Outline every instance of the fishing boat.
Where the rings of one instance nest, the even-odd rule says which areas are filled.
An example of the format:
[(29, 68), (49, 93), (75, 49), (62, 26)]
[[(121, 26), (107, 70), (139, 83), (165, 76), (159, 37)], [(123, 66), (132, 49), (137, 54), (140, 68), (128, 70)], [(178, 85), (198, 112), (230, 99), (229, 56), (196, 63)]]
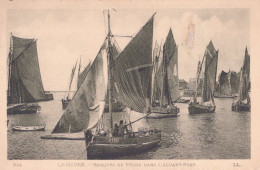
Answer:
[(154, 89), (154, 94), (151, 111), (152, 113), (147, 116), (147, 118), (157, 118), (172, 117), (177, 116), (179, 112), (179, 108), (173, 104), (179, 99), (180, 99), (179, 84), (178, 73), (178, 48), (175, 42), (172, 32), (171, 28), (170, 30), (167, 37), (163, 47), (163, 58), (161, 63), (160, 66), (157, 71), (155, 70), (154, 82), (154, 86), (156, 86), (157, 87), (152, 89)]
[(75, 71), (77, 64), (76, 62), (75, 66), (73, 66), (70, 77), (69, 81), (68, 90), (65, 94), (64, 98), (60, 101), (62, 101), (62, 108), (65, 109), (68, 105), (71, 100), (70, 96), (70, 92), (72, 83), (74, 77)]
[(217, 91), (214, 96), (216, 98), (235, 98), (238, 91), (237, 84), (239, 84), (238, 78), (237, 77), (234, 73), (229, 70), (229, 72), (226, 72), (222, 70), (222, 72), (220, 73), (218, 82), (216, 90)]
[(20, 103), (18, 104), (11, 104), (8, 106), (7, 107), (7, 113), (10, 114), (26, 114), (35, 113), (40, 110), (41, 110), (41, 107), (37, 104), (39, 103)]
[(250, 56), (248, 53), (248, 51), (246, 47), (245, 53), (245, 57), (243, 66), (240, 71), (240, 83), (239, 87), (238, 100), (232, 103), (232, 111), (250, 111), (251, 107), (251, 102), (249, 93), (250, 85)]
[[(196, 92), (194, 96), (193, 101), (190, 102), (188, 108), (189, 114), (210, 113), (211, 113), (215, 112), (215, 108), (216, 108), (214, 100), (214, 94), (216, 79), (217, 68), (218, 58), (218, 51), (216, 51), (212, 42), (211, 40), (207, 47), (203, 57), (202, 62), (198, 63), (197, 75), (196, 88)], [(200, 77), (202, 69), (203, 66), (204, 72), (203, 82), (202, 91), (202, 95), (201, 102), (197, 102), (197, 91)]]
[(41, 101), (49, 101), (54, 99), (53, 94), (49, 91), (45, 91), (45, 99)]
[(11, 34), (10, 43), (10, 49), (8, 59), (8, 78), (7, 113), (10, 114), (35, 113), (40, 110), (40, 106), (38, 105), (37, 101), (42, 101), (46, 100), (46, 96), (44, 90), (41, 78), (40, 70), (37, 51), (36, 39), (28, 39), (16, 37)]
[(190, 101), (190, 99), (181, 98), (177, 100), (176, 103), (189, 103)]
[(11, 130), (16, 131), (44, 131), (45, 130), (45, 126), (15, 126), (11, 128), (13, 129)]
[[(115, 57), (113, 52), (116, 47), (115, 39), (110, 30), (110, 14), (107, 10), (108, 18), (108, 33), (104, 42), (98, 54), (92, 64), (84, 80), (72, 99), (61, 118), (53, 130), (52, 134), (67, 133), (73, 133), (83, 131), (85, 136), (87, 155), (88, 159), (92, 159), (111, 158), (124, 155), (135, 154), (147, 151), (158, 144), (161, 140), (161, 134), (159, 130), (153, 129), (139, 131), (135, 132), (131, 130), (133, 123), (142, 120), (149, 112), (151, 97), (152, 59), (153, 25), (154, 14), (149, 20), (131, 40), (122, 52)], [(141, 118), (123, 125), (125, 132), (120, 135), (113, 134), (113, 119), (112, 106), (113, 98), (124, 104), (127, 108), (129, 115), (133, 113), (139, 113), (144, 115)], [(105, 127), (103, 118), (103, 114), (107, 95), (109, 100), (109, 126)]]

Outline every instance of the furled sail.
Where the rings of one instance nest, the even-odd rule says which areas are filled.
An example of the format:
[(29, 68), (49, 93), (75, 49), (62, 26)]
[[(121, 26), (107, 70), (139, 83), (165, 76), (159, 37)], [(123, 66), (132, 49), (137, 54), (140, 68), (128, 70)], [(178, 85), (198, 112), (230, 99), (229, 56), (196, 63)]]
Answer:
[(213, 100), (213, 96), (215, 88), (216, 78), (217, 69), (218, 57), (218, 51), (216, 51), (213, 45), (212, 41), (210, 41), (209, 45), (208, 45), (204, 54), (205, 58), (205, 63), (204, 68), (205, 68), (204, 72), (203, 89), (202, 98), (202, 102), (206, 102), (212, 100)]
[(153, 65), (152, 60), (152, 53), (153, 31), (153, 23), (154, 17), (152, 17), (143, 27), (129, 43), (125, 48), (118, 56), (114, 63), (115, 64), (113, 68), (113, 74), (114, 84), (116, 92), (116, 99), (120, 101), (124, 105), (138, 112), (144, 112), (144, 108), (145, 108), (149, 105), (148, 101), (150, 101), (151, 95), (151, 81)]
[(98, 54), (90, 67), (88, 72), (85, 78), (66, 109), (64, 113), (54, 129), (52, 133), (68, 133), (77, 132), (93, 128), (98, 122), (102, 116), (105, 104), (105, 100), (107, 91), (107, 56), (106, 49), (107, 45), (105, 40)]
[(34, 39), (28, 39), (20, 38), (13, 36), (11, 38), (12, 40), (11, 53), (9, 66), (11, 67), (10, 71), (9, 84), (9, 98), (8, 103), (32, 102), (45, 99), (45, 95), (40, 72), (38, 57), (37, 51), (36, 40)]

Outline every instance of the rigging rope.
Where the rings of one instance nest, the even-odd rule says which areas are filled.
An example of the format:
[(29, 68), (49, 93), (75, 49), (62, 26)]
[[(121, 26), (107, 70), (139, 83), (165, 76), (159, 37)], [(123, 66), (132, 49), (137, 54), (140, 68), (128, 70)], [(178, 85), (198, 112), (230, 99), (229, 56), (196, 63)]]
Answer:
[(149, 113), (142, 117), (134, 121), (127, 124), (126, 125), (126, 126), (131, 125), (136, 122), (146, 117), (152, 113), (151, 111), (150, 113)]

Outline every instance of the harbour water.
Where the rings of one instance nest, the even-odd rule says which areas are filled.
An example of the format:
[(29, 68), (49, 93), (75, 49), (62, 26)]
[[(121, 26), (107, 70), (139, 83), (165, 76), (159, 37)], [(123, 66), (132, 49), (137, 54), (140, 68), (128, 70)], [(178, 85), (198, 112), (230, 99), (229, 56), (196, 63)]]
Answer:
[[(162, 131), (162, 140), (158, 147), (154, 148), (148, 152), (140, 154), (117, 158), (120, 159), (204, 159), (249, 159), (251, 156), (251, 132), (250, 128), (251, 116), (251, 112), (235, 112), (231, 111), (231, 105), (234, 99), (215, 99), (216, 107), (215, 113), (211, 114), (188, 115), (188, 104), (184, 104), (178, 103), (177, 106), (181, 109), (178, 117), (159, 119), (142, 120), (143, 125), (154, 127)], [(63, 113), (61, 102), (62, 97), (64, 97), (64, 93), (58, 92), (54, 92), (54, 101), (41, 102), (39, 106), (43, 107), (39, 113), (33, 114), (8, 115), (9, 122), (7, 135), (8, 139), (8, 159), (35, 160), (40, 160), (61, 159), (68, 160), (87, 159), (85, 145), (84, 141), (48, 140), (39, 138), (44, 135), (50, 134)], [(46, 125), (46, 131), (30, 132), (13, 132), (11, 127), (18, 125)], [(114, 113), (115, 123), (124, 117), (124, 113)], [(106, 121), (108, 117), (108, 113), (104, 113)], [(134, 126), (141, 126), (139, 122)]]

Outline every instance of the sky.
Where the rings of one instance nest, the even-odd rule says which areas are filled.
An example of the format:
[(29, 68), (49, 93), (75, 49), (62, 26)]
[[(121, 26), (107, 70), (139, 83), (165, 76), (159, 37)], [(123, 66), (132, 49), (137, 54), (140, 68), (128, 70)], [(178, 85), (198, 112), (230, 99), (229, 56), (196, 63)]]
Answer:
[[(246, 9), (154, 9), (118, 9), (110, 11), (111, 17), (111, 29), (113, 34), (118, 35), (134, 35), (149, 19), (155, 12), (153, 45), (156, 40), (159, 44), (163, 44), (171, 27), (174, 38), (178, 47), (179, 78), (187, 80), (195, 76), (198, 59), (202, 59), (206, 47), (211, 40), (215, 47), (219, 51), (218, 70), (218, 75), (222, 70), (226, 71), (230, 70), (239, 71), (243, 63), (246, 45), (250, 55), (250, 11)], [(7, 14), (7, 32), (6, 41), (9, 42), (11, 31), (14, 36), (25, 38), (36, 38), (41, 75), (44, 87), (46, 91), (66, 90), (68, 87), (68, 83), (72, 67), (81, 58), (84, 68), (90, 60), (94, 60), (104, 40), (107, 33), (107, 14), (102, 10), (66, 9), (35, 10), (15, 9), (10, 9)], [(115, 37), (121, 49), (123, 49), (131, 39), (124, 37)], [(76, 89), (76, 84), (72, 83), (73, 89)], [(9, 49), (6, 50), (7, 55)]]

